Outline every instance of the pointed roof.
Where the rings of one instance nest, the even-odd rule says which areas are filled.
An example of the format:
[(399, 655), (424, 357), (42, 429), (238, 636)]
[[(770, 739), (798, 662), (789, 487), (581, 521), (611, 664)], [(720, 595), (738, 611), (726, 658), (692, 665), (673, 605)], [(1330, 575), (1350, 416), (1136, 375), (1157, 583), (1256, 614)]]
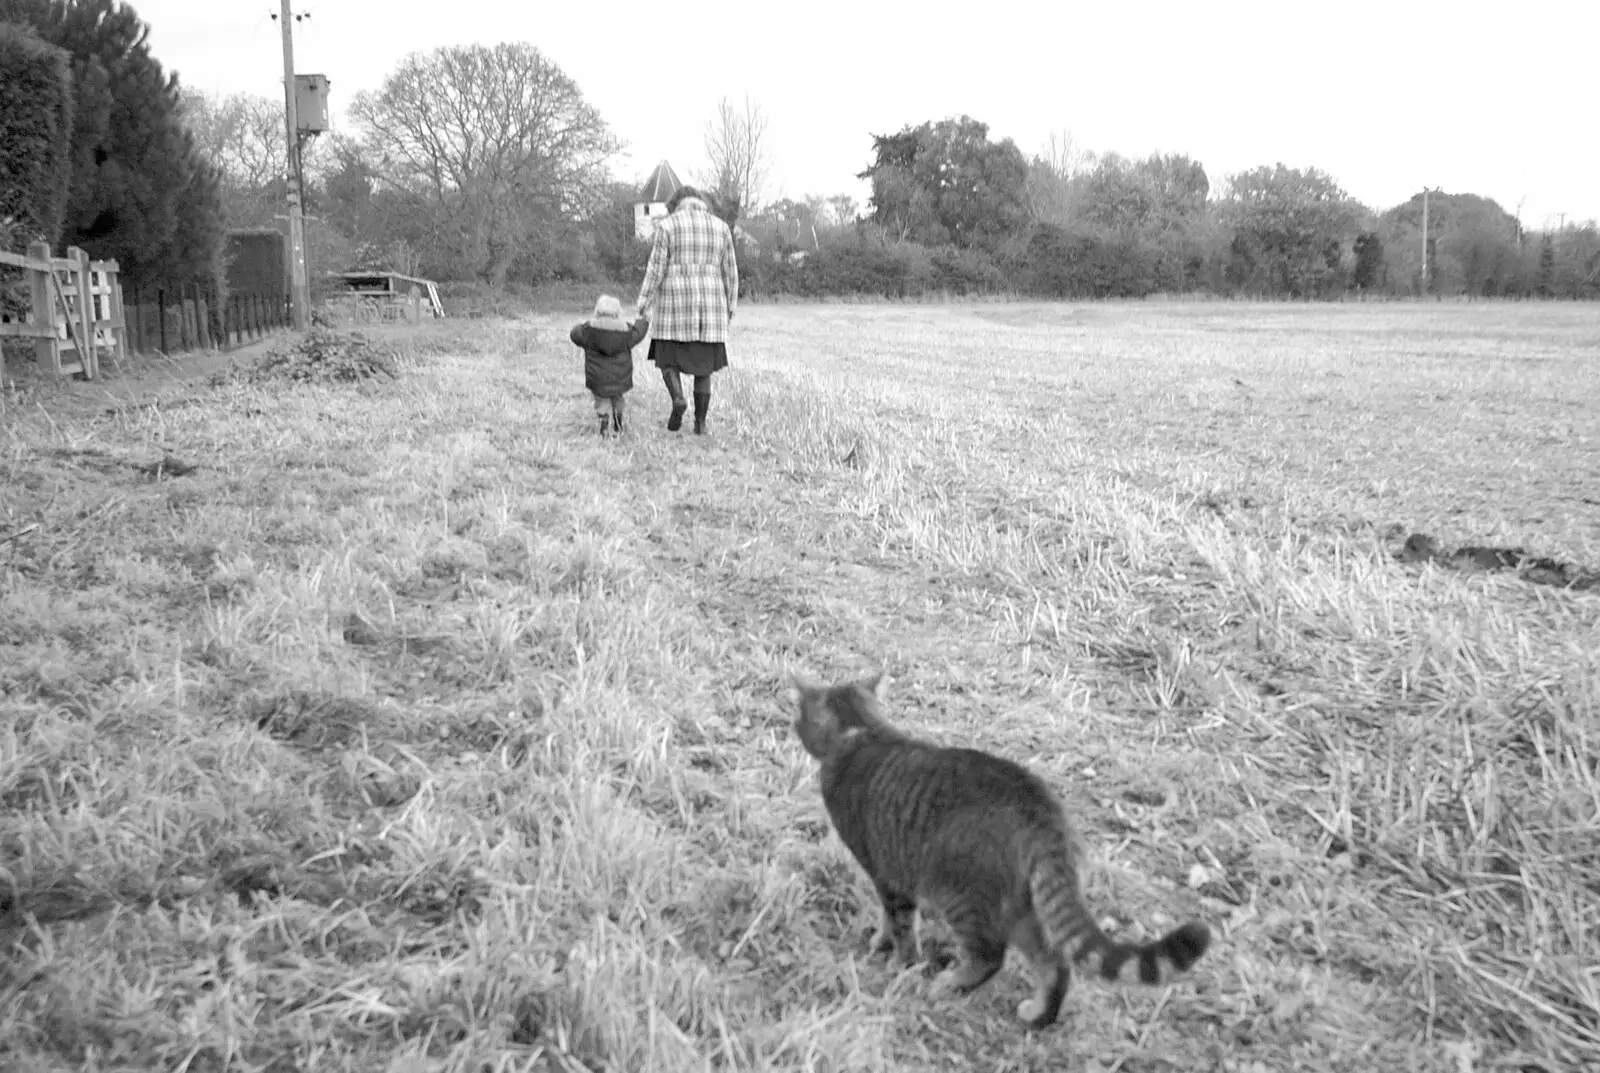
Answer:
[(663, 159), (649, 176), (641, 192), (641, 200), (648, 203), (665, 202), (682, 184), (669, 164)]

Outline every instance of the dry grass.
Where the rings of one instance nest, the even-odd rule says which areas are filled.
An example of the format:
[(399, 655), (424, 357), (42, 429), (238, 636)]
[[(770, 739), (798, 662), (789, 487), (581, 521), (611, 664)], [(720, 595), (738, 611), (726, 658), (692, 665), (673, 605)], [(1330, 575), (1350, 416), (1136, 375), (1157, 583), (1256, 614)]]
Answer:
[[(719, 378), (710, 441), (664, 433), (662, 392), (643, 362), (624, 441), (598, 442), (565, 330), (582, 309), (411, 339), (393, 382), (264, 386), (225, 376), (149, 405), (68, 406), (50, 392), (5, 396), (0, 435), (0, 1067), (35, 1070), (1230, 1070), (1570, 1070), (1600, 1067), (1600, 596), (1392, 561), (1394, 527), (1600, 564), (1600, 335), (1590, 308), (1551, 306), (987, 306), (752, 307), (741, 313), (733, 370)], [(1028, 1036), (1010, 1014), (1026, 983), (1013, 968), (969, 1001), (941, 1002), (861, 954), (876, 913), (869, 889), (826, 826), (811, 766), (789, 734), (782, 685), (789, 667), (839, 676), (888, 667), (899, 718), (928, 735), (990, 748), (1038, 766), (1079, 814), (1103, 865), (1090, 893), (1123, 927), (1151, 929), (1196, 913), (1220, 933), (1193, 977), (1164, 992), (1076, 991), (1063, 1027)]]

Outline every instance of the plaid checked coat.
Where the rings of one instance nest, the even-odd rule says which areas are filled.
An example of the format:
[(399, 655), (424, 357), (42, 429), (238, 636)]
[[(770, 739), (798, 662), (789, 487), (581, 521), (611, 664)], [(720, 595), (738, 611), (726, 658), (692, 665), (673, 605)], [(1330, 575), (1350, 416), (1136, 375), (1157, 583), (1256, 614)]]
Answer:
[(683, 342), (725, 343), (737, 302), (738, 274), (732, 233), (726, 223), (711, 213), (703, 200), (689, 197), (657, 225), (653, 247), (638, 298), (639, 312), (651, 316), (651, 338)]

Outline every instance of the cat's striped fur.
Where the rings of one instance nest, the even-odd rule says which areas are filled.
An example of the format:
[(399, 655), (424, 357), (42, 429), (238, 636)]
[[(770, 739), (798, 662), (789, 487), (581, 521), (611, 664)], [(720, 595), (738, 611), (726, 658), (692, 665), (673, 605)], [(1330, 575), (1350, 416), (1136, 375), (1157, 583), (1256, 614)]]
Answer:
[(1036, 986), (1033, 997), (1018, 1006), (1018, 1015), (1035, 1028), (1055, 1022), (1070, 982), (1070, 963), (1110, 981), (1160, 984), (1193, 965), (1207, 949), (1211, 934), (1202, 922), (1187, 923), (1148, 945), (1118, 943), (1104, 934), (1082, 901), (1083, 846), (1057, 799), (1041, 779), (1016, 763), (976, 750), (943, 747), (911, 737), (888, 723), (883, 716), (884, 681), (882, 677), (827, 687), (794, 678), (798, 715), (794, 728), (807, 751), (820, 761), (823, 799), (835, 829), (875, 885), (882, 902), (883, 922), (873, 941), (874, 952), (892, 951), (894, 962), (905, 965), (921, 960), (914, 922), (917, 903), (937, 909), (961, 941), (960, 958), (935, 981), (936, 993), (966, 993), (987, 982), (1001, 966), (1008, 945), (1027, 957)]

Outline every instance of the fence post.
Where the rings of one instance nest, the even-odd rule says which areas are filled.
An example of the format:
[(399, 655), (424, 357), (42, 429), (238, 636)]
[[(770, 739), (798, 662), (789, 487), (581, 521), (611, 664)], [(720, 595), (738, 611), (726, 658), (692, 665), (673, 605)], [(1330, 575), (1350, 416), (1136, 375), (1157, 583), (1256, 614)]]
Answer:
[(168, 352), (166, 305), (165, 288), (157, 288), (157, 315), (159, 330), (160, 349), (164, 357)]
[(119, 372), (125, 370), (128, 357), (127, 334), (127, 321), (121, 286), (120, 268), (114, 260), (108, 267), (105, 278), (108, 290), (107, 297), (107, 305), (112, 326), (109, 330), (113, 340), (113, 359), (118, 364)]
[(75, 315), (74, 333), (77, 337), (79, 360), (85, 379), (93, 380), (98, 378), (98, 352), (95, 336), (95, 309), (88, 255), (83, 249), (74, 246), (67, 249), (67, 259), (74, 263), (71, 270), (77, 297), (77, 309), (68, 311), (69, 316)]
[[(41, 369), (57, 370), (59, 363), (59, 351), (54, 329), (54, 302), (48, 269), (44, 272), (28, 270), (32, 323), (50, 328), (51, 332), (48, 338), (41, 337), (35, 340), (35, 359)], [(33, 260), (43, 262), (48, 266), (52, 256), (50, 246), (42, 241), (28, 245), (27, 256)]]

